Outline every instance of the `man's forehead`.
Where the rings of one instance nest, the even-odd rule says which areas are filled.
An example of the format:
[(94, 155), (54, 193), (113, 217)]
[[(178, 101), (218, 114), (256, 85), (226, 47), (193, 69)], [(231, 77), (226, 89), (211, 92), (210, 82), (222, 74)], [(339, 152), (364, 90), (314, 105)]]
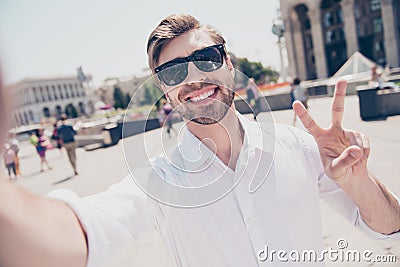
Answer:
[(198, 50), (211, 45), (214, 45), (215, 43), (211, 38), (208, 33), (204, 31), (199, 29), (195, 29), (185, 33), (177, 37), (170, 41), (165, 45), (163, 47), (161, 51), (159, 61), (159, 65), (179, 57), (184, 57), (188, 56), (194, 52), (192, 51)]

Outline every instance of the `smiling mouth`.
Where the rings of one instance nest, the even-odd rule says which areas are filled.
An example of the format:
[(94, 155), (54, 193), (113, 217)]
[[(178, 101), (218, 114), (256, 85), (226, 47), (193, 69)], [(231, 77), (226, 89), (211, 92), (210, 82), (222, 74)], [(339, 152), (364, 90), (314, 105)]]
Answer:
[(200, 95), (191, 97), (188, 97), (185, 99), (186, 101), (195, 103), (203, 100), (208, 98), (213, 95), (214, 95), (217, 90), (217, 88), (212, 88), (212, 89), (205, 92)]

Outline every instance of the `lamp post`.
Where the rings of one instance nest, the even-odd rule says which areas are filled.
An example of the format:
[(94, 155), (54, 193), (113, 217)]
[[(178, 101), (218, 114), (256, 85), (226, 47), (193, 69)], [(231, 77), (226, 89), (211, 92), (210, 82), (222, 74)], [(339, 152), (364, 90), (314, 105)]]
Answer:
[(278, 41), (277, 43), (279, 48), (280, 60), (280, 72), (278, 81), (283, 82), (287, 81), (287, 67), (284, 61), (285, 44), (283, 36), (286, 29), (284, 22), (281, 17), (278, 9), (278, 16), (277, 18), (273, 20), (272, 33), (278, 37)]

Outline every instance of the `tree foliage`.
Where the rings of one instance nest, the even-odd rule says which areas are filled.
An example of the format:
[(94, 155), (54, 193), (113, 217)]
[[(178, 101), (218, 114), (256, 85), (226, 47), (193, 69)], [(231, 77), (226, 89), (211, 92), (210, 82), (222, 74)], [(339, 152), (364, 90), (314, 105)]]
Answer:
[(232, 62), (235, 68), (242, 72), (247, 76), (250, 78), (254, 78), (257, 84), (261, 84), (266, 82), (264, 81), (272, 81), (276, 82), (279, 76), (279, 73), (275, 70), (269, 66), (265, 67), (263, 66), (261, 62), (254, 62), (250, 61), (246, 58), (238, 58), (233, 54), (231, 52), (230, 57)]
[(71, 103), (67, 105), (66, 105), (65, 109), (65, 113), (68, 117), (73, 118), (77, 118), (78, 116), (78, 111), (76, 107)]
[(126, 109), (129, 103), (130, 99), (129, 95), (123, 93), (120, 87), (114, 87), (113, 97), (114, 103), (114, 108), (117, 109)]
[(143, 104), (153, 105), (157, 103), (161, 97), (162, 97), (163, 93), (155, 84), (150, 83), (146, 83), (144, 86), (144, 93), (142, 103)]

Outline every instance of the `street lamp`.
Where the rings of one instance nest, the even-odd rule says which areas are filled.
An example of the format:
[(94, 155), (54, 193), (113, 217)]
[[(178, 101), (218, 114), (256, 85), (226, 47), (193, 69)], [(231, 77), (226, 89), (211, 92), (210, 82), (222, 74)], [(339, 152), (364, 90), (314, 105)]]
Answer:
[(280, 56), (280, 62), (281, 66), (280, 70), (279, 81), (283, 82), (287, 81), (287, 67), (284, 61), (284, 56), (283, 56), (285, 49), (285, 45), (283, 36), (286, 29), (284, 22), (281, 17), (278, 9), (278, 16), (277, 18), (273, 20), (272, 33), (278, 37), (278, 41), (277, 43), (279, 48)]

